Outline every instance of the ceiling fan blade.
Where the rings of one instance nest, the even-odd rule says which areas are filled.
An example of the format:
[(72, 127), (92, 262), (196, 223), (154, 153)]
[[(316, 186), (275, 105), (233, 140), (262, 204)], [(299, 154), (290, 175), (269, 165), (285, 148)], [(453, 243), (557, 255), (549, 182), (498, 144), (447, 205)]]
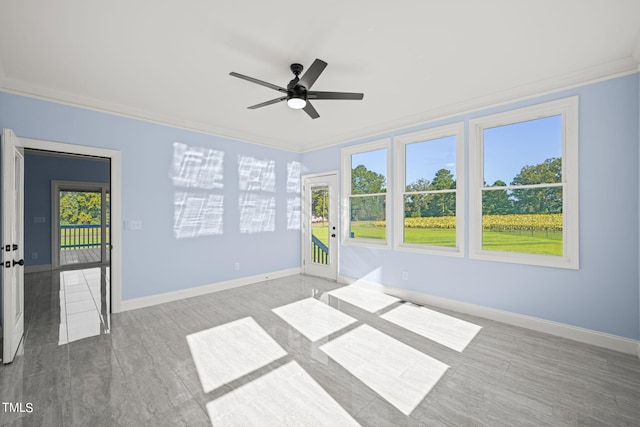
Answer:
[(313, 119), (315, 119), (319, 117), (319, 114), (309, 101), (307, 101), (305, 107), (302, 109)]
[(319, 59), (316, 59), (300, 79), (299, 84), (304, 86), (308, 91), (315, 82), (319, 76), (323, 71), (327, 65), (327, 63)]
[(282, 97), (274, 99), (258, 104), (248, 107), (248, 109), (255, 109), (263, 107), (284, 101), (288, 98), (285, 96), (286, 97)]
[(310, 91), (306, 94), (308, 99), (329, 99), (340, 100), (338, 99), (347, 100), (362, 100), (364, 95), (363, 93), (332, 92), (314, 91)]
[(249, 81), (281, 92), (287, 92), (287, 89), (267, 82), (247, 76), (235, 72), (231, 72), (230, 75), (235, 77)]

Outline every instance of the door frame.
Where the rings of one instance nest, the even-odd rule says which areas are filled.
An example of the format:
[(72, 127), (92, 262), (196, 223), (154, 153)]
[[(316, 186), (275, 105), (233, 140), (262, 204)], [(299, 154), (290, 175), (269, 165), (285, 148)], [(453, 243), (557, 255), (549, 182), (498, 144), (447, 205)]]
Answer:
[[(336, 237), (329, 239), (329, 261), (330, 265), (335, 266), (335, 274), (321, 275), (331, 280), (337, 280), (339, 273), (339, 248), (340, 224), (339, 193), (340, 189), (339, 182), (339, 172), (335, 170), (320, 173), (304, 175), (302, 177), (302, 221), (301, 234), (302, 238), (301, 253), (301, 262), (303, 274), (318, 275), (311, 271), (311, 263), (307, 258), (308, 244), (311, 240), (311, 200), (309, 180), (326, 177), (329, 179), (334, 179), (334, 186), (329, 186), (329, 230), (331, 234), (335, 234)], [(333, 233), (330, 227), (336, 227)]]
[(122, 232), (121, 227), (122, 223), (121, 216), (121, 158), (120, 151), (116, 150), (33, 139), (20, 138), (25, 149), (31, 149), (106, 158), (110, 159), (110, 200), (111, 222), (110, 226), (111, 238), (110, 242), (111, 246), (110, 266), (111, 308), (112, 314), (121, 312), (122, 293), (121, 288), (121, 252)]
[[(79, 264), (60, 265), (60, 252), (59, 248), (60, 240), (59, 225), (60, 219), (59, 198), (57, 197), (60, 191), (95, 192), (101, 193), (101, 241), (105, 243), (105, 211), (104, 206), (106, 193), (110, 193), (110, 184), (106, 183), (77, 181), (52, 180), (51, 185), (51, 240), (52, 246), (51, 251), (52, 269), (73, 268)], [(101, 245), (101, 260), (97, 265), (109, 264), (105, 259), (106, 255), (104, 245)], [(97, 263), (86, 263), (80, 265), (87, 266), (95, 265)]]

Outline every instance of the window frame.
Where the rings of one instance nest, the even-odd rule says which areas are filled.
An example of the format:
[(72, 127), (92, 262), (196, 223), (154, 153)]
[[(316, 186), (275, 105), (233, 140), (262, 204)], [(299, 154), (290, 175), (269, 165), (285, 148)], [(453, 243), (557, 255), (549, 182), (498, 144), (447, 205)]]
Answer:
[[(579, 104), (577, 95), (576, 96), (548, 102), (473, 119), (469, 121), (469, 234), (470, 258), (474, 259), (572, 269), (579, 269), (578, 160), (578, 110)], [(482, 249), (482, 196), (484, 187), (484, 129), (492, 128), (559, 115), (562, 116), (562, 185), (552, 184), (563, 189), (562, 211), (563, 225), (563, 255), (561, 256), (487, 250)]]
[[(395, 184), (394, 191), (394, 249), (422, 253), (463, 257), (465, 252), (465, 175), (464, 140), (464, 121), (401, 135), (394, 137), (394, 154), (395, 158), (394, 179)], [(409, 144), (424, 142), (454, 135), (456, 139), (456, 189), (447, 193), (456, 192), (456, 247), (451, 247), (404, 242), (404, 198), (406, 193), (406, 148)], [(440, 189), (434, 192), (442, 192)]]
[[(391, 248), (392, 215), (392, 209), (390, 197), (393, 181), (391, 174), (391, 150), (390, 137), (369, 142), (346, 147), (342, 148), (341, 153), (342, 171), (341, 175), (342, 181), (341, 189), (342, 219), (342, 244), (347, 245), (376, 247), (387, 248)], [(351, 213), (350, 211), (351, 187), (352, 156), (358, 154), (380, 150), (386, 149), (386, 192), (371, 194), (371, 196), (384, 194), (385, 200), (385, 240), (365, 238), (350, 237), (350, 221)]]

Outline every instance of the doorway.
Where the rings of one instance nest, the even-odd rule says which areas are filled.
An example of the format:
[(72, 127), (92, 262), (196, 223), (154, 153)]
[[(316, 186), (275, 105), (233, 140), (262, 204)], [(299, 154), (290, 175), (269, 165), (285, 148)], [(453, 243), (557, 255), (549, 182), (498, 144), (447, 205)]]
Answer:
[(331, 173), (303, 176), (303, 270), (304, 274), (323, 277), (333, 280), (337, 280), (338, 264), (338, 215), (337, 172), (329, 172)]
[[(19, 138), (26, 149), (36, 150), (49, 153), (53, 155), (76, 156), (107, 159), (109, 163), (109, 174), (110, 178), (109, 191), (109, 240), (110, 254), (108, 255), (109, 265), (110, 296), (109, 301), (111, 313), (117, 313), (121, 311), (121, 222), (121, 165), (120, 152), (116, 150), (62, 143), (24, 138)], [(30, 222), (31, 226), (35, 226), (35, 218)]]
[[(110, 179), (110, 185), (102, 200), (107, 201), (110, 219), (109, 236), (101, 235), (100, 247), (106, 249), (107, 241), (111, 251), (110, 255), (104, 254), (101, 259), (108, 259), (109, 265), (102, 264), (95, 270), (82, 270), (81, 273), (92, 299), (86, 301), (96, 305), (96, 313), (117, 313), (121, 311), (121, 240), (120, 151), (16, 137), (10, 129), (4, 129), (2, 136), (3, 151), (10, 152), (4, 149), (16, 147), (20, 153), (29, 150), (34, 150), (64, 157), (73, 156), (84, 156), (107, 159)], [(17, 345), (22, 341), (24, 322), (24, 280), (9, 280), (4, 278), (1, 288), (3, 304), (3, 326), (2, 330), (3, 364), (10, 363), (15, 355)], [(3, 228), (8, 228), (2, 233), (5, 240), (13, 234), (7, 230), (15, 230), (17, 234), (7, 250), (16, 255), (11, 270), (3, 268), (3, 273), (16, 272), (23, 278), (24, 253), (23, 246), (24, 235), (23, 228), (11, 224), (10, 218), (26, 219), (24, 215), (14, 212), (14, 204), (5, 202), (1, 206), (3, 222)], [(21, 163), (13, 161), (14, 156), (2, 155), (3, 167), (3, 194), (24, 194), (24, 183), (17, 179), (6, 179), (6, 177), (21, 176), (23, 168)], [(65, 293), (57, 292), (55, 296), (78, 304), (86, 292), (75, 283), (77, 276), (65, 275)], [(60, 330), (81, 331), (89, 323), (86, 318), (79, 319), (87, 313), (83, 311), (78, 313), (78, 318), (70, 319), (75, 313), (68, 312), (66, 322), (74, 321), (75, 328), (71, 328), (68, 324), (60, 325)], [(49, 228), (51, 218), (42, 214), (44, 210), (24, 223), (30, 227), (45, 225)], [(97, 296), (92, 290), (96, 284), (101, 288), (111, 290), (108, 294), (100, 294), (99, 307)], [(8, 200), (16, 201), (15, 206), (24, 206), (24, 198), (11, 196)], [(39, 259), (38, 252), (29, 252), (29, 260)], [(99, 281), (103, 279), (109, 282), (106, 287), (96, 282), (96, 272)], [(80, 337), (77, 333), (64, 339), (69, 342)], [(7, 256), (3, 256), (3, 266), (11, 262)], [(50, 207), (50, 195), (42, 196), (47, 200), (46, 205)], [(67, 298), (72, 291), (79, 291), (71, 298)], [(52, 298), (45, 298), (45, 305), (49, 307), (52, 304), (46, 304)], [(51, 247), (47, 237), (46, 247)], [(63, 272), (75, 273), (81, 270)], [(52, 263), (47, 268), (51, 271)], [(47, 271), (43, 269), (37, 269), (41, 272)], [(7, 309), (9, 303), (13, 308)]]
[(110, 187), (108, 183), (95, 183), (53, 180), (52, 185), (52, 268), (58, 268), (108, 264), (110, 259)]

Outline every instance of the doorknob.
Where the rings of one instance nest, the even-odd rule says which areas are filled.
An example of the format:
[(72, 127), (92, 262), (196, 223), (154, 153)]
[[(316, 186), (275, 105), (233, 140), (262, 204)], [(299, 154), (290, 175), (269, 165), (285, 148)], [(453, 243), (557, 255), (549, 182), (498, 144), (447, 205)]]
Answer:
[(22, 259), (21, 259), (18, 261), (13, 260), (12, 265), (13, 266), (15, 266), (17, 264), (21, 266), (25, 265), (24, 264), (24, 260)]

